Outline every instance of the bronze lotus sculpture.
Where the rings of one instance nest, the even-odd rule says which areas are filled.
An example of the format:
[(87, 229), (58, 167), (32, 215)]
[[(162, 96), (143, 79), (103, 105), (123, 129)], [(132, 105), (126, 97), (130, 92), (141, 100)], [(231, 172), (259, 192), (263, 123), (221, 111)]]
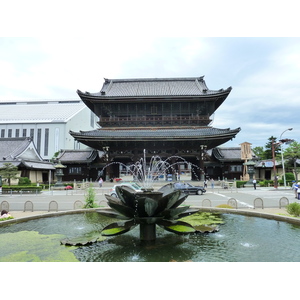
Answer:
[(98, 213), (116, 219), (123, 220), (111, 224), (105, 227), (101, 233), (104, 236), (113, 236), (125, 233), (140, 225), (140, 241), (154, 241), (156, 238), (156, 224), (168, 231), (178, 234), (190, 234), (196, 231), (193, 226), (185, 222), (177, 220), (199, 211), (199, 209), (194, 209), (187, 206), (179, 206), (184, 202), (188, 195), (178, 190), (176, 190), (169, 185), (165, 185), (157, 191), (153, 191), (153, 189), (145, 189), (141, 192), (136, 192), (131, 188), (127, 186), (116, 186), (116, 192), (119, 197), (114, 197), (109, 195), (105, 195), (108, 201), (109, 208), (97, 209)]

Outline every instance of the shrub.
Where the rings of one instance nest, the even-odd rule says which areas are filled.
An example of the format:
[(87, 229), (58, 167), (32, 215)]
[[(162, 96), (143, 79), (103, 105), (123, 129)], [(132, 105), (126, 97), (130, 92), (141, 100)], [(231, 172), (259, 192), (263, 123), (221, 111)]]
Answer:
[(83, 207), (84, 208), (94, 208), (99, 206), (95, 203), (95, 196), (96, 196), (94, 188), (90, 187), (87, 190), (87, 194), (85, 200), (86, 203), (85, 204)]
[(236, 181), (236, 187), (239, 188), (243, 187), (244, 185), (247, 181)]
[(300, 215), (300, 203), (299, 203), (293, 202), (295, 203), (291, 203), (286, 206), (286, 209), (289, 214), (297, 217), (298, 216)]
[(295, 177), (293, 173), (286, 173), (285, 175), (286, 181), (291, 181), (295, 180)]
[(218, 208), (224, 208), (233, 209), (233, 207), (227, 204), (222, 204), (215, 206)]
[(31, 180), (27, 177), (20, 177), (19, 180), (18, 185), (23, 186), (27, 186), (31, 185)]

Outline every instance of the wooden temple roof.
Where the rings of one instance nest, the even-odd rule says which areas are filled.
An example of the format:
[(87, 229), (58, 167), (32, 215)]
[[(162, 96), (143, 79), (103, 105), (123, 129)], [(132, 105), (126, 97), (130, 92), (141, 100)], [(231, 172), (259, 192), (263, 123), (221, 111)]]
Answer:
[(106, 142), (123, 141), (127, 142), (134, 141), (190, 141), (201, 141), (210, 148), (217, 146), (230, 140), (235, 137), (235, 136), (241, 129), (239, 128), (232, 130), (228, 128), (226, 129), (221, 129), (210, 127), (206, 127), (202, 128), (192, 128), (186, 129), (176, 128), (158, 129), (154, 128), (150, 129), (107, 129), (103, 128), (91, 131), (69, 132), (73, 137), (84, 144), (97, 148), (94, 143), (98, 141)]
[(232, 88), (213, 90), (209, 89), (206, 84), (203, 77), (172, 78), (155, 78), (133, 79), (106, 79), (100, 91), (95, 93), (85, 92), (77, 90), (78, 95), (89, 108), (93, 110), (93, 103), (111, 101), (127, 102), (128, 100), (133, 101), (140, 101), (139, 99), (155, 101), (162, 99), (170, 101), (182, 101), (189, 98), (195, 100), (216, 101), (215, 108), (216, 109), (220, 106), (230, 93)]

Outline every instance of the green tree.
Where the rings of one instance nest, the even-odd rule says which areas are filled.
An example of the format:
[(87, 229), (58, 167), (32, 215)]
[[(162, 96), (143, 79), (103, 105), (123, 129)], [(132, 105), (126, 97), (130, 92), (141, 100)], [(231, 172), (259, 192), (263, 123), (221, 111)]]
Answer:
[(295, 177), (298, 182), (298, 175), (297, 177), (298, 172), (296, 162), (297, 159), (300, 158), (300, 143), (294, 141), (284, 150), (283, 154), (284, 158), (288, 160), (287, 163), (288, 166), (292, 166), (294, 169)]
[(264, 159), (265, 155), (264, 152), (264, 148), (260, 146), (258, 147), (254, 147), (252, 150), (256, 156), (260, 158), (260, 159)]
[(18, 174), (18, 168), (11, 163), (4, 163), (2, 168), (0, 168), (0, 174), (2, 177), (3, 178), (7, 179), (9, 187), (11, 185), (11, 181), (12, 179), (16, 179), (19, 177), (15, 176)]
[(280, 149), (279, 144), (277, 142), (277, 138), (273, 136), (271, 136), (268, 140), (267, 144), (265, 146), (264, 157), (265, 155), (264, 159), (271, 159), (273, 158), (272, 149), (272, 144), (274, 144), (274, 151), (275, 157), (280, 157), (281, 152)]

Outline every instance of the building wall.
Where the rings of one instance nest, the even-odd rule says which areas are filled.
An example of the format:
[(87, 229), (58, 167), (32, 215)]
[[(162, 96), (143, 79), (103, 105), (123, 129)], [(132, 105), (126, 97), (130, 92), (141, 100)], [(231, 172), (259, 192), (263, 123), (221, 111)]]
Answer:
[[(33, 141), (41, 157), (46, 160), (53, 158), (54, 153), (62, 149), (84, 149), (88, 147), (80, 143), (75, 142), (73, 138), (69, 133), (69, 130), (77, 131), (84, 130), (82, 131), (92, 130), (97, 127), (96, 118), (91, 118), (91, 112), (87, 107), (85, 107), (71, 118), (65, 122), (37, 123), (34, 122), (30, 123), (22, 123), (0, 124), (0, 137), (33, 137)], [(94, 121), (91, 123), (91, 119)]]

